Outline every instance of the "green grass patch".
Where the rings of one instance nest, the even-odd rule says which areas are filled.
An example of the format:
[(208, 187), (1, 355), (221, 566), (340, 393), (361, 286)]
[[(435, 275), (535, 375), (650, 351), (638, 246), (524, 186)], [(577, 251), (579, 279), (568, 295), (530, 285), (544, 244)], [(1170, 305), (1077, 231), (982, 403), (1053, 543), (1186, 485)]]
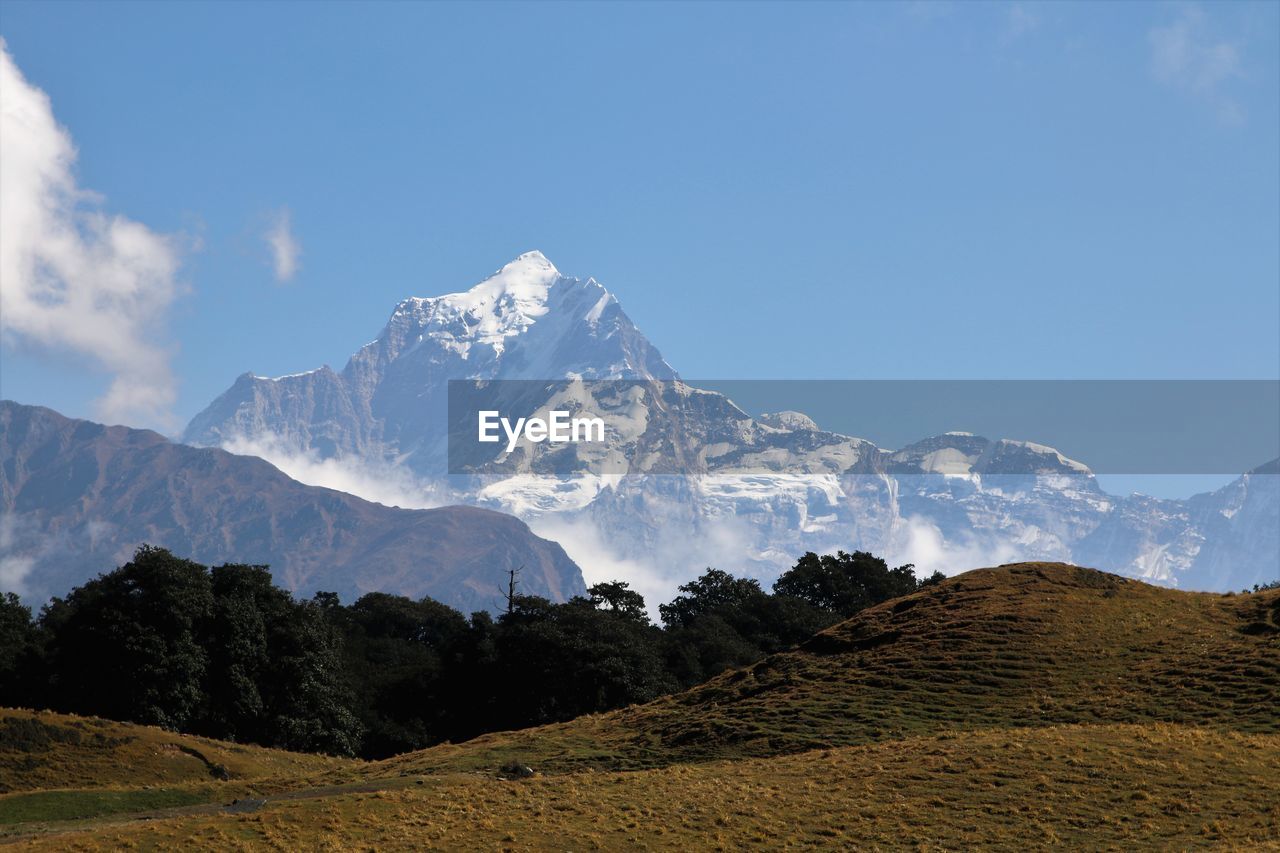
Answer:
[(79, 820), (118, 814), (150, 811), (208, 802), (212, 796), (209, 789), (154, 788), (146, 790), (61, 790), (11, 794), (0, 798), (0, 827), (19, 824)]

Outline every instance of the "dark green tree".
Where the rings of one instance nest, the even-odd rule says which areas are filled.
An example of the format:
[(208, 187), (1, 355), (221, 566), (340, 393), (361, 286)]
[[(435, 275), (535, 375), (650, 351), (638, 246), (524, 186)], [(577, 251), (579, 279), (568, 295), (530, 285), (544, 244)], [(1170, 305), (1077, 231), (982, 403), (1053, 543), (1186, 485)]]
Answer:
[(709, 568), (700, 577), (678, 587), (681, 594), (671, 602), (658, 606), (662, 622), (669, 628), (690, 626), (699, 616), (725, 607), (740, 608), (765, 594), (755, 579), (737, 578), (721, 570)]
[(682, 687), (692, 686), (730, 668), (749, 664), (767, 655), (792, 647), (833, 622), (833, 615), (795, 597), (766, 594), (756, 580), (734, 577), (720, 570), (708, 569), (701, 577), (679, 587), (681, 595), (659, 609), (667, 629), (665, 633), (666, 658), (669, 669)]
[(166, 550), (143, 545), (131, 562), (72, 591), (65, 599), (53, 599), (42, 613), (41, 623), (49, 633), (50, 699), (57, 709), (179, 729), (197, 719), (204, 701), (203, 683), (209, 661), (201, 637), (212, 612), (210, 581), (204, 566), (174, 556)]
[(891, 569), (884, 560), (865, 552), (847, 553), (839, 550), (835, 555), (819, 556), (811, 552), (802, 556), (794, 567), (779, 577), (773, 586), (775, 594), (795, 597), (846, 619), (869, 606), (915, 591), (918, 586), (911, 564)]
[(356, 754), (360, 751), (362, 727), (353, 709), (355, 700), (344, 672), (341, 638), (320, 606), (312, 602), (300, 602), (287, 609), (283, 618), (270, 625), (268, 647), (271, 664), (263, 691), (267, 725), (264, 743), (301, 751), (315, 751), (346, 755)]
[(592, 599), (579, 597), (559, 605), (535, 596), (516, 596), (512, 610), (498, 619), (495, 640), (496, 661), (491, 671), (496, 695), (493, 706), (500, 727), (517, 728), (561, 720), (652, 699), (675, 688), (663, 665), (659, 630), (626, 610), (602, 609)]
[(644, 624), (650, 624), (643, 595), (629, 588), (629, 583), (618, 581), (596, 583), (588, 589), (590, 600), (598, 607), (617, 613)]
[(381, 593), (369, 593), (359, 599), (342, 614), (346, 663), (357, 700), (358, 713), (366, 730), (364, 754), (369, 757), (383, 757), (430, 745), (448, 737), (450, 704), (458, 698), (447, 696), (444, 678), (469, 626), (465, 618), (453, 609), (427, 598), (420, 601)]
[(205, 634), (210, 663), (206, 686), (206, 712), (200, 728), (212, 737), (262, 743), (266, 738), (266, 710), (263, 692), (271, 667), (268, 637), (273, 622), (280, 619), (291, 603), (287, 595), (273, 585), (268, 571), (262, 566), (224, 565), (211, 572), (212, 618)]
[(306, 750), (353, 754), (358, 746), (359, 725), (350, 709), (351, 696), (342, 665), (340, 638), (317, 604), (298, 602), (287, 592), (275, 586), (266, 566), (224, 565), (212, 569), (213, 616), (204, 635), (210, 659), (206, 687), (206, 713), (199, 730), (212, 736)]
[(35, 674), (40, 667), (37, 661), (38, 649), (37, 630), (30, 608), (26, 607), (14, 592), (0, 594), (0, 706), (33, 706), (40, 703), (33, 683)]

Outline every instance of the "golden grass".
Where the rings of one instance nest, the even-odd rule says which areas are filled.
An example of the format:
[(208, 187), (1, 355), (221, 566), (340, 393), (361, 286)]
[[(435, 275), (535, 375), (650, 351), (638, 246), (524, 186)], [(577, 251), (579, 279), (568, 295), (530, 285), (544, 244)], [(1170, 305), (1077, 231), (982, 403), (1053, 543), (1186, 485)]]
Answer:
[(26, 841), (26, 848), (97, 849), (424, 849), (740, 849), (744, 847), (842, 847), (941, 850), (1059, 846), (1095, 849), (1178, 849), (1211, 845), (1280, 850), (1280, 737), (1165, 724), (1135, 725), (1111, 724), (950, 732), (889, 742), (764, 758), (676, 765), (640, 772), (586, 772), (505, 782), (488, 775), (461, 773), (391, 779), (384, 790), (272, 801), (256, 813), (180, 816)]
[[(220, 780), (255, 780), (273, 777), (287, 777), (359, 766), (363, 762), (225, 742), (171, 732), (161, 728), (116, 722), (90, 717), (14, 709), (0, 709), (0, 793), (34, 791), (39, 789), (127, 786), (156, 786)], [(0, 796), (0, 812), (5, 798)]]
[(1024, 727), (1054, 724), (1160, 722), (1218, 726), (1242, 732), (1280, 733), (1280, 591), (1233, 596), (1175, 591), (1067, 565), (1031, 563), (970, 572), (914, 594), (874, 607), (819, 634), (800, 648), (724, 674), (692, 690), (632, 708), (518, 732), (499, 733), (402, 756), (367, 767), (367, 773), (494, 769), (514, 757), (548, 773), (582, 769), (641, 769), (681, 761), (760, 756), (897, 739), (952, 728)]
[[(49, 725), (70, 726), (84, 735), (76, 744), (55, 743), (48, 757), (0, 751), (5, 782), (21, 788), (93, 786), (121, 796), (84, 821), (55, 823), (67, 802), (0, 796), (0, 810), (24, 821), (10, 827), (28, 846), (239, 849), (554, 848), (805, 846), (960, 849), (978, 846), (1182, 849), (1197, 846), (1280, 848), (1280, 591), (1230, 596), (1184, 593), (1060, 564), (1021, 564), (969, 573), (866, 611), (790, 651), (654, 703), (535, 729), (491, 735), (371, 763), (292, 755), (133, 726), (40, 715)], [(227, 814), (222, 804), (248, 790), (269, 798), (261, 811)], [(530, 781), (501, 781), (493, 771), (514, 759), (540, 772)], [(237, 783), (210, 781), (212, 764), (225, 766)], [(199, 750), (206, 763), (178, 746)]]

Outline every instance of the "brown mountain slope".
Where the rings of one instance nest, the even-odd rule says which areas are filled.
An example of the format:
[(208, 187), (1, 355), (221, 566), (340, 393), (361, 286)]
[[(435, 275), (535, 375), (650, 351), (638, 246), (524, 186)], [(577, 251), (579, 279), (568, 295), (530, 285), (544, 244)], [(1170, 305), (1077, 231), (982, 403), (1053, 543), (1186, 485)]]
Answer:
[(243, 562), (270, 565), (279, 583), (297, 592), (337, 591), (348, 601), (367, 590), (430, 597), (467, 611), (495, 607), (508, 570), (522, 566), (522, 590), (560, 600), (586, 591), (580, 571), (558, 544), (535, 536), (523, 522), (506, 514), (470, 507), (409, 510), (383, 506), (337, 491), (300, 484), (261, 459), (175, 444), (154, 432), (69, 419), (47, 409), (0, 401), (0, 514), (5, 526), (5, 559), (31, 569), (17, 584), (34, 599), (66, 593), (71, 587), (127, 561), (136, 546), (146, 541), (202, 563)]
[(952, 728), (1024, 727), (1076, 723), (1177, 723), (1263, 733), (1280, 733), (1280, 590), (1241, 596), (1180, 592), (1068, 565), (1030, 563), (970, 572), (864, 612), (817, 635), (801, 647), (723, 675), (689, 691), (644, 705), (531, 730), (497, 734), (389, 759), (387, 769), (422, 772), (446, 768), (495, 767), (515, 757), (551, 772), (579, 767), (636, 768), (693, 760), (775, 755), (816, 748), (894, 739)]

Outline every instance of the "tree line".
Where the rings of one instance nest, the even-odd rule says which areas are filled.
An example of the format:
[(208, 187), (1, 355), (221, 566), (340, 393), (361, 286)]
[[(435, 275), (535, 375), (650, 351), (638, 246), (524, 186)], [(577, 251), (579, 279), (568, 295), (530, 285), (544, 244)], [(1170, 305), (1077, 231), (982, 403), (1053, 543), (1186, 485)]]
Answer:
[(0, 597), (0, 706), (43, 708), (154, 725), (212, 737), (289, 749), (378, 758), (493, 731), (532, 726), (651, 700), (797, 644), (823, 628), (868, 607), (942, 579), (940, 573), (919, 581), (910, 565), (893, 568), (868, 553), (806, 554), (767, 591), (756, 581), (712, 569), (679, 588), (679, 596), (658, 608), (661, 625), (651, 622), (643, 597), (623, 582), (599, 583), (564, 604), (512, 592), (506, 612), (464, 614), (433, 600), (370, 592), (347, 606), (332, 592), (301, 601), (274, 584), (267, 566), (230, 564), (210, 568), (145, 545), (130, 562), (48, 602), (36, 616), (11, 592)]

